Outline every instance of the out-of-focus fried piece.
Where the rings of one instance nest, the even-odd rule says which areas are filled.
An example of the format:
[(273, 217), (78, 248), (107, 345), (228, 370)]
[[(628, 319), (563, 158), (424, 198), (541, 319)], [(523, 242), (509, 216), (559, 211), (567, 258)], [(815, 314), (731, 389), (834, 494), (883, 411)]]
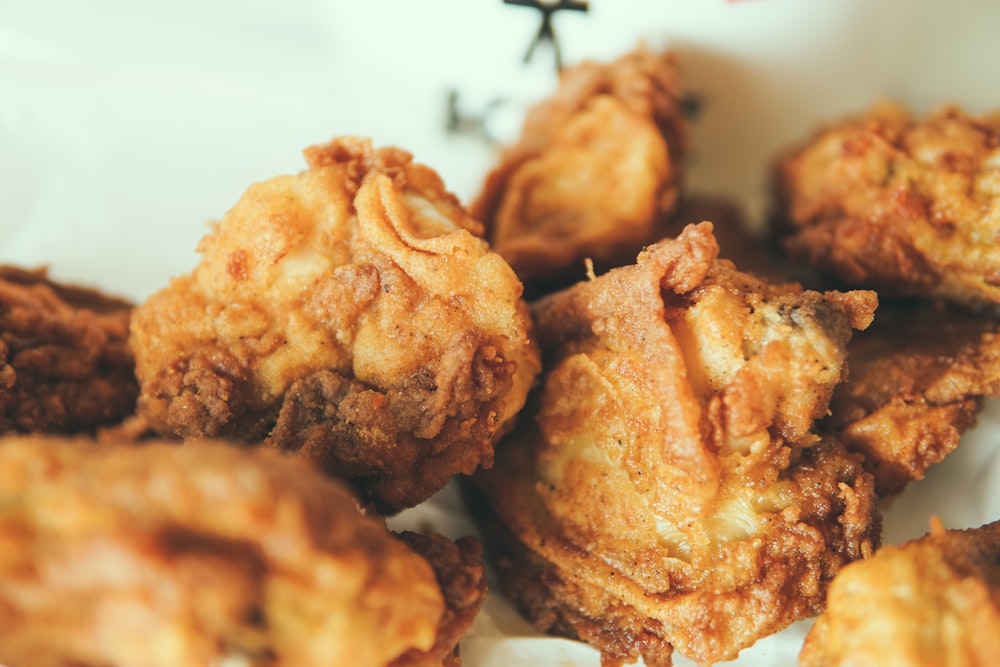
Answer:
[(820, 612), (826, 584), (844, 563), (870, 554), (881, 532), (871, 476), (836, 440), (821, 440), (812, 430), (814, 420), (825, 413), (833, 388), (844, 376), (845, 345), (852, 329), (868, 325), (877, 300), (872, 292), (818, 294), (792, 284), (771, 286), (719, 259), (709, 223), (689, 227), (676, 239), (655, 244), (639, 255), (637, 262), (548, 297), (536, 304), (537, 330), (547, 361), (533, 426), (527, 421), (498, 447), (496, 466), (473, 479), (497, 521), (482, 521), (488, 547), (496, 553), (501, 585), (540, 629), (582, 638), (600, 649), (607, 667), (642, 658), (651, 666), (671, 665), (672, 648), (703, 665), (734, 658), (740, 650), (795, 620)]
[(899, 546), (883, 546), (871, 559), (845, 567), (830, 586), (826, 613), (819, 617), (807, 636), (799, 660), (800, 667), (829, 667), (863, 665), (877, 665), (881, 667), (992, 667), (1000, 662), (1000, 521), (969, 530), (945, 530), (938, 521), (932, 521), (930, 534)]
[(562, 71), (560, 90), (528, 111), (519, 141), (509, 149), (484, 182), (483, 190), (471, 207), (472, 216), (485, 222), (491, 246), (509, 261), (531, 292), (575, 282), (585, 276), (584, 259), (593, 259), (599, 270), (631, 262), (641, 247), (660, 238), (656, 228), (676, 207), (681, 176), (681, 160), (687, 149), (687, 126), (682, 111), (683, 92), (675, 56), (642, 47), (610, 63), (586, 61)]
[(800, 266), (791, 264), (786, 257), (764, 232), (758, 232), (750, 228), (738, 203), (726, 198), (701, 194), (695, 194), (683, 198), (676, 214), (662, 226), (659, 238), (675, 237), (688, 225), (711, 219), (713, 226), (713, 234), (719, 247), (719, 257), (733, 262), (741, 271), (751, 273), (769, 282), (778, 283), (796, 281), (800, 282), (804, 272)]
[(932, 295), (963, 303), (1000, 303), (1000, 115), (973, 117), (954, 107), (944, 108), (924, 119), (916, 119), (899, 106), (886, 103), (873, 109), (869, 114), (824, 127), (803, 144), (781, 157), (776, 170), (776, 186), (780, 209), (777, 218), (787, 251), (793, 256), (837, 277), (848, 285), (874, 288), (886, 294)]
[(897, 494), (911, 481), (922, 479), (926, 471), (958, 446), (961, 434), (974, 425), (985, 397), (1000, 395), (1000, 321), (987, 314), (974, 314), (953, 308), (914, 303), (882, 304), (872, 326), (852, 339), (847, 349), (851, 375), (834, 391), (830, 415), (822, 427), (837, 433), (849, 449), (864, 454), (866, 469), (873, 473), (879, 496)]
[(452, 542), (440, 535), (428, 536), (411, 532), (403, 532), (398, 537), (429, 562), (434, 570), (445, 600), (445, 609), (437, 630), (437, 638), (432, 648), (428, 650), (411, 649), (391, 663), (391, 667), (421, 667), (438, 664), (439, 658), (443, 667), (456, 667), (461, 664), (458, 648), (459, 641), (469, 629), (484, 603), (487, 587), (483, 568), (482, 547), (478, 541), (471, 537), (460, 538), (457, 542)]
[(0, 663), (33, 667), (231, 664), (276, 667), (283, 665), (453, 665), (455, 641), (465, 630), (484, 593), (477, 544), (456, 545), (443, 538), (405, 537), (426, 559), (392, 536), (380, 518), (366, 517), (346, 488), (296, 459), (271, 451), (247, 451), (213, 442), (135, 446), (12, 436), (0, 444)]
[(254, 185), (201, 243), (202, 263), (139, 306), (134, 316), (131, 336), (141, 388), (138, 412), (154, 431), (167, 436), (222, 437), (297, 452), (328, 472), (350, 480), (383, 511), (390, 512), (419, 503), (441, 488), (450, 477), (492, 463), (493, 445), (519, 412), (540, 365), (520, 282), (507, 263), (478, 236), (482, 226), (468, 216), (430, 168), (413, 162), (409, 153), (395, 148), (373, 149), (368, 139), (342, 138), (305, 151), (310, 168), (297, 175), (280, 177)]
[(0, 434), (15, 432), (24, 433), (91, 434), (101, 427), (119, 422), (134, 411), (138, 388), (134, 375), (133, 355), (126, 344), (132, 304), (89, 289), (61, 284), (49, 279), (45, 270), (32, 271), (10, 266), (0, 266)]

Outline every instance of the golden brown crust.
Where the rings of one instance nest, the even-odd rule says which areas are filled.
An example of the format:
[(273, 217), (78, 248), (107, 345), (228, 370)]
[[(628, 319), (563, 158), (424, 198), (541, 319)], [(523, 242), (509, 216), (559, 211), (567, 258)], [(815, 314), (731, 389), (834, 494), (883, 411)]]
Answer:
[(451, 665), (455, 644), (468, 627), (483, 595), (482, 570), (476, 543), (455, 544), (439, 537), (403, 538), (421, 554), (390, 535), (381, 519), (365, 516), (348, 489), (293, 458), (267, 451), (249, 451), (208, 441), (184, 444), (152, 443), (138, 446), (36, 438), (9, 438), (0, 442), (0, 627), (0, 663), (14, 665), (208, 665), (228, 659), (255, 666), (352, 664), (382, 667), (406, 655), (399, 665)]
[(131, 338), (142, 388), (138, 412), (157, 434), (183, 437), (223, 437), (300, 453), (332, 474), (349, 479), (383, 511), (392, 512), (425, 500), (451, 477), (491, 463), (493, 443), (510, 427), (540, 366), (520, 283), (510, 267), (478, 237), (482, 226), (468, 216), (430, 168), (412, 162), (410, 154), (395, 148), (374, 149), (366, 139), (342, 138), (305, 151), (311, 168), (295, 176), (280, 177), (253, 186), (200, 245), (203, 260), (195, 270), (148, 299), (135, 311)]
[[(538, 507), (529, 507), (534, 491), (529, 482), (515, 478), (534, 463), (520, 443), (505, 443), (498, 453), (497, 469), (476, 477), (500, 477), (508, 487), (499, 491), (486, 482), (486, 497), (504, 496), (503, 520), (476, 497), (471, 502), (490, 558), (498, 573), (501, 589), (540, 631), (586, 640), (602, 652), (602, 666), (615, 667), (643, 658), (646, 665), (670, 666), (673, 650), (705, 664), (736, 658), (737, 651), (801, 618), (812, 617), (823, 610), (825, 587), (845, 563), (869, 556), (877, 541), (879, 522), (871, 478), (865, 475), (858, 460), (833, 441), (807, 449), (796, 471), (780, 479), (785, 487), (798, 486), (797, 509), (773, 515), (757, 541), (730, 542), (713, 555), (717, 562), (681, 563), (666, 557), (651, 560), (640, 554), (625, 565), (596, 558), (579, 542), (566, 539), (556, 519)], [(670, 570), (662, 590), (650, 588), (638, 579), (659, 569)], [(589, 502), (599, 506), (609, 498), (595, 495)]]
[(897, 546), (882, 547), (870, 560), (845, 567), (830, 586), (827, 609), (808, 634), (799, 659), (800, 667), (832, 667), (854, 665), (877, 665), (889, 667), (920, 667), (936, 665), (955, 667), (984, 667), (1000, 663), (1000, 545), (1000, 521), (969, 530), (947, 530), (934, 521), (928, 536)]
[[(497, 563), (503, 585), (541, 628), (581, 637), (599, 647), (608, 665), (644, 658), (648, 664), (669, 665), (671, 648), (704, 664), (732, 658), (755, 640), (820, 610), (825, 586), (843, 563), (868, 555), (877, 543), (880, 525), (871, 478), (839, 442), (817, 438), (812, 421), (824, 414), (834, 386), (842, 380), (849, 329), (868, 326), (876, 303), (872, 292), (817, 294), (792, 284), (771, 286), (719, 259), (710, 223), (687, 227), (676, 240), (657, 243), (639, 255), (638, 261), (536, 303), (537, 331), (547, 362), (531, 426), (523, 426), (499, 446), (495, 469), (476, 474), (477, 486), (509, 535)], [(510, 535), (519, 543), (504, 548)]]
[(675, 56), (641, 47), (611, 63), (584, 62), (563, 71), (559, 92), (530, 109), (517, 144), (509, 148), (485, 181), (482, 192), (470, 208), (474, 217), (485, 222), (491, 246), (508, 260), (529, 287), (568, 285), (584, 277), (584, 258), (593, 259), (600, 269), (629, 263), (643, 246), (659, 238), (658, 226), (675, 208), (679, 194), (682, 158), (687, 149), (687, 128), (681, 108), (683, 94)]
[(807, 262), (851, 285), (873, 288), (886, 294), (931, 295), (962, 303), (1000, 303), (1000, 179), (997, 168), (1000, 157), (1000, 115), (974, 117), (955, 107), (944, 108), (924, 119), (914, 119), (900, 106), (888, 104), (874, 108), (869, 114), (824, 127), (802, 145), (782, 156), (776, 170), (780, 225), (786, 250), (794, 257)]
[(911, 481), (922, 479), (927, 470), (958, 447), (962, 433), (973, 426), (986, 397), (1000, 395), (1000, 322), (988, 313), (975, 314), (952, 308), (908, 302), (881, 306), (872, 327), (853, 338), (848, 347), (850, 374), (846, 382), (837, 387), (830, 405), (831, 414), (822, 427), (838, 434), (848, 448), (865, 456), (865, 468), (873, 474), (880, 497), (898, 493)]
[(49, 279), (45, 270), (32, 271), (4, 265), (0, 270), (0, 433), (92, 434), (100, 427), (116, 424), (133, 412), (138, 391), (132, 354), (127, 345), (131, 303), (89, 289), (58, 283)]

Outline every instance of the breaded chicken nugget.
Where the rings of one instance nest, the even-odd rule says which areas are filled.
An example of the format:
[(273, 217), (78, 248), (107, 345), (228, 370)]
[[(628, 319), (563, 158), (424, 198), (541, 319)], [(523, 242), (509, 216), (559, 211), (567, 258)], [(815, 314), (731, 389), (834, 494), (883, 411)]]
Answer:
[(298, 460), (272, 451), (247, 451), (215, 442), (133, 445), (24, 437), (0, 440), (0, 661), (10, 667), (233, 665), (271, 667), (349, 665), (380, 667), (454, 664), (454, 648), (483, 598), (482, 570), (477, 543), (456, 544), (440, 537), (407, 537), (427, 559), (391, 535), (380, 518), (365, 516), (345, 487)]
[(200, 245), (202, 263), (136, 308), (131, 337), (140, 382), (139, 415), (159, 435), (186, 437), (222, 437), (297, 452), (333, 475), (349, 479), (383, 511), (390, 512), (419, 503), (441, 488), (451, 476), (491, 464), (494, 444), (519, 412), (540, 365), (520, 282), (507, 263), (480, 238), (481, 225), (467, 215), (431, 168), (412, 162), (411, 155), (397, 148), (373, 149), (367, 139), (343, 138), (306, 150), (309, 169), (297, 175), (280, 177), (252, 186)]
[(986, 314), (974, 314), (953, 308), (910, 302), (881, 305), (871, 328), (855, 336), (848, 345), (849, 378), (835, 390), (830, 406), (831, 414), (821, 427), (838, 435), (849, 449), (865, 456), (865, 468), (874, 475), (877, 493), (882, 497), (900, 492), (909, 482), (922, 479), (928, 469), (958, 447), (962, 433), (973, 426), (986, 398), (1000, 395), (1000, 321)]
[(601, 268), (630, 263), (642, 246), (661, 238), (656, 226), (676, 207), (681, 176), (681, 160), (687, 149), (687, 126), (682, 111), (683, 94), (676, 58), (672, 53), (655, 53), (643, 46), (611, 63), (586, 61), (562, 71), (560, 90), (528, 111), (519, 141), (509, 149), (485, 180), (482, 191), (470, 208), (474, 217), (484, 221), (492, 247), (506, 258), (533, 292), (552, 285), (567, 285), (584, 277), (584, 259), (590, 258)]
[(924, 119), (916, 119), (898, 105), (888, 104), (874, 108), (869, 114), (824, 127), (803, 144), (781, 157), (776, 170), (776, 186), (779, 208), (776, 218), (787, 252), (832, 275), (849, 285), (873, 288), (888, 294), (935, 296), (962, 303), (1000, 303), (1000, 115), (974, 117), (955, 107), (944, 108)]
[(938, 521), (932, 521), (930, 534), (899, 546), (884, 546), (868, 561), (849, 565), (840, 572), (829, 588), (827, 609), (807, 635), (799, 660), (800, 667), (874, 666), (885, 667), (990, 667), (1000, 664), (1000, 521), (969, 530), (945, 530)]
[(473, 478), (489, 509), (480, 511), (487, 545), (494, 552), (502, 586), (540, 629), (582, 638), (599, 648), (606, 667), (642, 659), (650, 666), (670, 666), (673, 649), (703, 665), (730, 659), (758, 639), (821, 610), (826, 585), (844, 563), (869, 555), (879, 540), (880, 525), (871, 476), (835, 439), (819, 440), (813, 422), (825, 412), (832, 391), (845, 375), (845, 345), (852, 329), (868, 326), (877, 300), (872, 292), (815, 293), (793, 285), (769, 285), (720, 259), (710, 223), (688, 226), (678, 238), (650, 246), (633, 264), (542, 299), (535, 307), (538, 335), (547, 360), (533, 425), (527, 421), (498, 447), (496, 467)]
[(133, 356), (127, 345), (129, 320), (133, 304), (89, 289), (61, 284), (49, 279), (45, 270), (32, 271), (10, 266), (0, 266), (0, 433), (92, 434), (100, 427), (118, 423), (134, 411), (138, 388), (134, 375)]

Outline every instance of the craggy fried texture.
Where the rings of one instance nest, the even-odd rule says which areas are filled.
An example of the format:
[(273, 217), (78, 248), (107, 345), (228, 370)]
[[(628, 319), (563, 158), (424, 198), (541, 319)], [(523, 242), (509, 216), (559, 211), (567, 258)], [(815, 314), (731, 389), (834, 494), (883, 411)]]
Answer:
[(739, 650), (795, 620), (820, 612), (826, 584), (844, 563), (870, 554), (881, 532), (871, 476), (835, 439), (820, 440), (812, 431), (813, 421), (825, 413), (833, 388), (844, 376), (845, 345), (853, 328), (865, 327), (871, 319), (876, 297), (870, 292), (818, 294), (792, 285), (770, 286), (718, 259), (711, 223), (687, 227), (677, 239), (656, 244), (639, 255), (638, 262), (549, 297), (536, 304), (537, 331), (547, 360), (533, 426), (527, 421), (498, 447), (495, 468), (475, 475), (476, 485), (498, 520), (481, 522), (504, 588), (539, 628), (581, 638), (601, 649), (605, 667), (644, 658), (650, 666), (670, 666), (672, 648), (702, 664), (735, 658)]
[(60, 284), (49, 279), (45, 270), (31, 271), (9, 266), (0, 266), (0, 434), (15, 432), (23, 433), (91, 434), (100, 427), (117, 423), (133, 412), (138, 391), (132, 354), (127, 345), (131, 304), (88, 289)]
[(951, 308), (913, 303), (881, 305), (872, 327), (853, 338), (848, 347), (850, 378), (836, 388), (831, 404), (831, 416), (823, 422), (823, 428), (837, 433), (849, 449), (865, 455), (865, 468), (874, 475), (877, 493), (882, 497), (900, 492), (911, 481), (922, 479), (926, 471), (957, 447), (962, 433), (973, 426), (986, 397), (1000, 395), (1000, 321), (984, 314), (976, 315)]
[(1000, 521), (969, 530), (946, 530), (934, 520), (929, 535), (898, 546), (883, 546), (870, 560), (845, 567), (830, 586), (827, 609), (808, 634), (799, 658), (800, 667), (830, 667), (854, 665), (877, 665), (881, 667), (989, 667), (1000, 664), (1000, 544)]
[(203, 259), (196, 269), (146, 301), (135, 312), (131, 336), (141, 388), (138, 411), (155, 432), (173, 437), (223, 437), (299, 453), (330, 473), (353, 481), (383, 511), (390, 512), (419, 503), (441, 488), (450, 477), (492, 463), (493, 445), (520, 410), (540, 365), (518, 279), (505, 261), (476, 236), (482, 227), (465, 213), (434, 172), (397, 148), (374, 149), (366, 139), (344, 138), (306, 150), (309, 170), (254, 185), (199, 246)]
[(932, 295), (963, 303), (999, 303), (1000, 295), (1000, 115), (975, 118), (954, 107), (944, 108), (922, 120), (913, 118), (899, 106), (888, 104), (874, 108), (869, 114), (824, 127), (802, 145), (780, 158), (775, 179), (785, 248), (793, 257), (807, 262), (853, 286), (871, 287), (887, 294)]
[(477, 544), (416, 536), (404, 537), (424, 558), (390, 535), (381, 519), (365, 516), (347, 489), (299, 461), (272, 451), (249, 452), (217, 443), (123, 445), (23, 437), (0, 442), (0, 663), (13, 667), (161, 665), (312, 665), (407, 666), (454, 665), (454, 646), (483, 598), (482, 573)]
[(593, 259), (600, 269), (629, 263), (643, 246), (660, 238), (655, 227), (674, 210), (678, 197), (682, 158), (687, 149), (687, 128), (681, 105), (683, 94), (675, 55), (640, 48), (610, 63), (584, 62), (563, 71), (558, 92), (529, 110), (518, 143), (509, 148), (484, 183), (482, 192), (471, 207), (472, 216), (485, 222), (491, 246), (508, 260), (528, 287), (567, 285), (584, 277), (584, 258)]
[(483, 568), (482, 547), (478, 541), (470, 537), (465, 537), (453, 542), (439, 535), (427, 536), (411, 532), (403, 532), (398, 537), (429, 562), (435, 571), (446, 605), (443, 615), (438, 625), (437, 638), (433, 647), (425, 651), (412, 649), (392, 662), (390, 667), (420, 667), (440, 664), (444, 667), (458, 667), (461, 663), (458, 651), (458, 643), (471, 626), (485, 599), (487, 586)]

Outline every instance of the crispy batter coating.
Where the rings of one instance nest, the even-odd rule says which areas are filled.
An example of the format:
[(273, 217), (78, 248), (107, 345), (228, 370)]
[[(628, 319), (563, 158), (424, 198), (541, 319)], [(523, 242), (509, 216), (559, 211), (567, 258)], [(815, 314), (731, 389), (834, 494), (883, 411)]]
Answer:
[(827, 667), (863, 665), (886, 667), (989, 667), (1000, 663), (1000, 521), (969, 530), (945, 530), (938, 521), (932, 521), (930, 534), (899, 546), (883, 546), (871, 559), (845, 567), (830, 586), (827, 609), (808, 634), (799, 658), (800, 667)]
[(473, 537), (462, 537), (455, 543), (439, 535), (428, 536), (411, 532), (403, 532), (398, 537), (429, 562), (434, 570), (445, 601), (444, 613), (438, 625), (436, 642), (429, 650), (411, 649), (392, 662), (390, 667), (429, 667), (440, 663), (444, 667), (458, 667), (461, 663), (457, 644), (472, 625), (485, 600), (487, 585), (484, 575), (482, 545)]
[(794, 621), (821, 611), (826, 584), (844, 563), (870, 554), (881, 531), (871, 476), (835, 439), (820, 440), (811, 427), (824, 412), (834, 387), (844, 376), (845, 345), (852, 330), (870, 323), (876, 297), (870, 292), (818, 294), (792, 284), (771, 286), (719, 259), (710, 223), (687, 227), (677, 239), (655, 244), (639, 255), (638, 262), (546, 298), (536, 304), (537, 329), (546, 363), (533, 426), (528, 421), (498, 447), (496, 467), (475, 475), (477, 487), (498, 520), (482, 522), (488, 546), (494, 550), (503, 588), (541, 629), (581, 638), (600, 648), (606, 667), (644, 658), (648, 666), (670, 666), (672, 648), (702, 664), (735, 658), (739, 650)]
[(781, 157), (775, 174), (780, 210), (778, 214), (787, 252), (853, 286), (870, 287), (886, 294), (931, 295), (962, 303), (1000, 303), (1000, 115), (973, 117), (955, 107), (944, 108), (924, 119), (916, 119), (896, 104), (876, 106), (869, 114), (822, 128), (806, 142)]
[(138, 411), (154, 431), (171, 437), (222, 437), (297, 452), (328, 472), (350, 480), (383, 511), (392, 512), (427, 499), (451, 477), (492, 463), (493, 446), (520, 410), (540, 364), (519, 280), (506, 262), (477, 236), (482, 226), (467, 215), (431, 168), (412, 162), (411, 155), (397, 148), (373, 149), (367, 139), (343, 138), (306, 150), (309, 169), (297, 175), (280, 177), (252, 186), (200, 245), (202, 263), (136, 308), (131, 335), (141, 388)]
[(131, 303), (89, 289), (61, 284), (49, 279), (44, 269), (32, 271), (10, 266), (0, 266), (0, 434), (13, 433), (93, 434), (99, 427), (116, 424), (133, 412), (138, 391), (132, 354), (127, 345)]
[(683, 90), (674, 53), (656, 53), (642, 47), (610, 63), (584, 62), (563, 71), (559, 91), (529, 109), (518, 143), (508, 148), (500, 162), (486, 178), (482, 191), (471, 207), (472, 216), (485, 222), (491, 246), (508, 260), (530, 289), (539, 285), (567, 285), (584, 277), (584, 258), (590, 258), (601, 268), (630, 263), (642, 246), (661, 238), (655, 227), (674, 210), (678, 197), (682, 158), (687, 149), (687, 126), (682, 111)]
[(256, 667), (354, 665), (410, 667), (454, 664), (454, 647), (483, 598), (482, 570), (477, 543), (457, 545), (441, 537), (404, 537), (417, 551), (391, 536), (382, 519), (365, 516), (349, 490), (298, 460), (269, 450), (250, 451), (209, 441), (179, 445), (157, 442), (142, 446), (11, 436), (0, 444), (0, 663), (36, 667), (146, 665), (251, 665)]
[(880, 306), (872, 327), (852, 338), (847, 349), (851, 376), (836, 389), (830, 405), (832, 415), (822, 423), (823, 428), (837, 433), (849, 449), (865, 455), (865, 468), (873, 474), (880, 497), (901, 492), (910, 481), (921, 480), (928, 469), (958, 447), (962, 433), (973, 426), (986, 397), (1000, 395), (1000, 321), (987, 314), (975, 314), (952, 308), (909, 302)]

